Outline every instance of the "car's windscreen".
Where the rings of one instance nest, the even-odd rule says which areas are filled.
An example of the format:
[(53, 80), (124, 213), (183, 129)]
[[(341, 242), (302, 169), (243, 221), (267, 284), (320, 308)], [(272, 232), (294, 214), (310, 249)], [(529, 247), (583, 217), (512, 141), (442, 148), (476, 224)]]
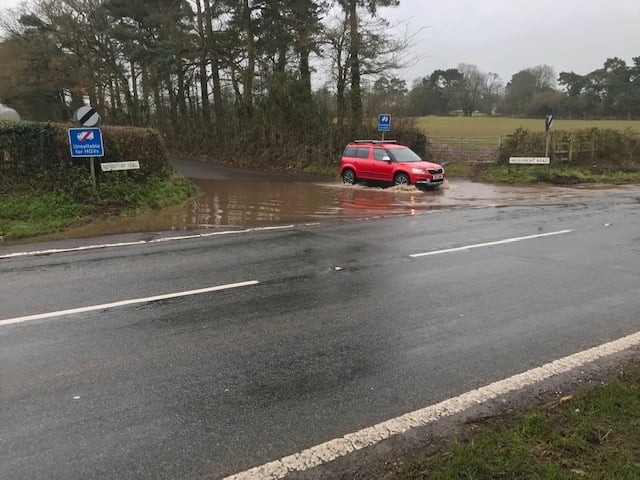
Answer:
[(414, 152), (408, 148), (390, 148), (386, 150), (390, 153), (389, 154), (393, 160), (400, 163), (407, 162), (419, 162), (423, 160)]

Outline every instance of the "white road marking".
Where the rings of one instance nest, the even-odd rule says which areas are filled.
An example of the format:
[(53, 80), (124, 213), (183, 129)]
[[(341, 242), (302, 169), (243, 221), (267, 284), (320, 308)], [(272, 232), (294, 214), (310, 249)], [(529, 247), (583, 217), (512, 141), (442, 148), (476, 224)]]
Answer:
[(563, 230), (559, 231), (546, 233), (520, 237), (516, 237), (497, 241), (452, 248), (427, 252), (414, 254), (411, 254), (410, 257), (415, 258), (455, 252), (498, 245), (511, 243), (534, 239), (550, 236), (564, 234), (572, 232), (574, 230)]
[(467, 409), (550, 378), (584, 366), (597, 360), (640, 345), (640, 332), (616, 340), (563, 358), (531, 370), (465, 393), (461, 395), (412, 412), (327, 442), (315, 446), (297, 453), (225, 478), (224, 480), (275, 480), (280, 479), (293, 472), (307, 470), (373, 445), (414, 428), (428, 425), (440, 419), (462, 412)]
[(90, 250), (118, 247), (160, 243), (173, 241), (194, 239), (226, 235), (247, 233), (261, 231), (280, 230), (291, 229), (295, 225), (283, 225), (285, 226), (264, 227), (250, 228), (242, 230), (232, 230), (212, 232), (189, 235), (164, 237), (151, 240), (144, 240), (128, 242), (112, 243), (98, 244), (66, 248), (31, 251), (15, 252), (10, 254), (0, 255), (0, 259), (6, 259), (18, 257), (37, 256), (48, 255), (60, 253), (76, 252)]
[(146, 303), (163, 300), (212, 292), (259, 284), (257, 280), (248, 281), (205, 288), (194, 290), (170, 293), (154, 296), (121, 301), (98, 305), (94, 305), (58, 311), (44, 313), (0, 320), (0, 326), (16, 324), (37, 320), (88, 312), (99, 310), (115, 308), (135, 304)]

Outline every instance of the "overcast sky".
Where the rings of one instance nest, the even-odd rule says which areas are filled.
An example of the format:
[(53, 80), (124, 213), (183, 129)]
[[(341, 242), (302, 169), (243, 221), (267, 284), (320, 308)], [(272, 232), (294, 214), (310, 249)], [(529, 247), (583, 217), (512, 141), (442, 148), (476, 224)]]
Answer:
[(416, 64), (401, 74), (409, 83), (438, 69), (454, 68), (463, 63), (475, 65), (484, 73), (497, 73), (505, 83), (521, 70), (543, 64), (553, 67), (557, 74), (562, 71), (573, 71), (579, 74), (586, 74), (601, 67), (607, 58), (620, 57), (631, 66), (633, 57), (640, 57), (640, 0), (400, 0), (400, 7), (380, 9), (380, 14), (393, 22), (404, 21), (397, 31), (419, 32), (413, 41), (415, 54), (419, 59)]
[[(396, 24), (396, 34), (412, 36), (414, 65), (399, 74), (410, 86), (413, 80), (428, 75), (436, 69), (456, 68), (460, 63), (476, 65), (482, 72), (498, 74), (506, 84), (516, 72), (526, 68), (544, 64), (554, 67), (556, 74), (562, 71), (573, 71), (579, 74), (586, 74), (602, 66), (606, 58), (618, 56), (631, 65), (633, 57), (640, 56), (640, 0), (400, 0), (400, 7), (380, 9), (379, 14)], [(0, 0), (0, 8), (15, 7), (21, 0)]]

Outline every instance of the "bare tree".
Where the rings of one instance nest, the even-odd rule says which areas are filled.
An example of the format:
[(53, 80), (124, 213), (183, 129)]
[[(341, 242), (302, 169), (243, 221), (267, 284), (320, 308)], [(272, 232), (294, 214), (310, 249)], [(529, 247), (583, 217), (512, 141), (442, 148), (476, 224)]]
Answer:
[(557, 85), (557, 82), (555, 70), (553, 67), (546, 65), (537, 65), (539, 66), (532, 67), (528, 69), (536, 78), (536, 88), (541, 89), (555, 89)]

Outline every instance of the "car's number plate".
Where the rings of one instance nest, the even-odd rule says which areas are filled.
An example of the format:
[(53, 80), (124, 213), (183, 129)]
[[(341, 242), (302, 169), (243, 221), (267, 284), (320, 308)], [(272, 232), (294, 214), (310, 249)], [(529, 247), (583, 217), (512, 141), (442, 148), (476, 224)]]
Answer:
[(433, 180), (439, 180), (443, 179), (443, 175), (441, 174), (435, 174), (432, 176)]

